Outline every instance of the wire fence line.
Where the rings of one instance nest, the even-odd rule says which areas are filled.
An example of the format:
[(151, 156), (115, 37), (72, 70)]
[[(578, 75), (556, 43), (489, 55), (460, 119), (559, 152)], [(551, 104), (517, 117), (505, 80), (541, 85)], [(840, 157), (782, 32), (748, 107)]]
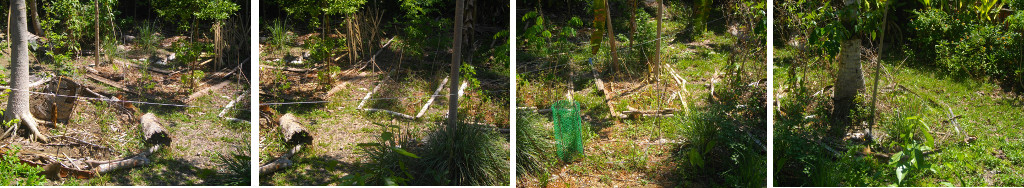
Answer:
[[(442, 95), (424, 95), (420, 96), (398, 97), (369, 98), (366, 99), (362, 98), (347, 98), (327, 100), (311, 101), (282, 102), (266, 103), (260, 103), (259, 106), (285, 105), (308, 104), (318, 104), (334, 102), (349, 101), (360, 101), (364, 100), (368, 101), (381, 100), (389, 100), (412, 99), (422, 99), (435, 97), (446, 96), (457, 96), (457, 94), (446, 94)], [(495, 92), (493, 93), (502, 92), (507, 92), (510, 90), (482, 90), (479, 92)]]
[[(119, 99), (115, 97), (105, 98), (90, 97), (73, 95), (63, 95), (54, 93), (40, 92), (10, 88), (4, 88), (7, 90), (14, 91), (27, 92), (31, 94), (40, 95), (45, 95), (57, 97), (64, 97), (80, 99), (97, 101), (112, 102), (119, 102), (146, 105), (168, 106), (173, 107), (193, 108), (197, 108), (214, 109), (221, 110), (225, 109), (224, 107), (202, 106), (193, 105), (179, 104), (160, 103), (140, 101), (124, 100)], [(241, 111), (249, 111), (251, 110), (245, 109), (235, 109)]]

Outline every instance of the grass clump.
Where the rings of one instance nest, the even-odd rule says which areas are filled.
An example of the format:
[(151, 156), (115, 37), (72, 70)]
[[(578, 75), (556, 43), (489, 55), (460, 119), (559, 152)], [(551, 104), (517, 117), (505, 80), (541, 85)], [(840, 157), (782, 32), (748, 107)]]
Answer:
[(547, 123), (546, 120), (535, 113), (526, 111), (519, 111), (517, 114), (516, 144), (517, 148), (516, 154), (517, 158), (517, 177), (522, 177), (525, 175), (538, 175), (546, 173), (546, 165), (545, 161), (554, 161), (549, 154), (553, 147), (553, 142), (550, 136), (552, 132), (542, 126)]
[(424, 184), (435, 185), (466, 185), (473, 186), (488, 185), (492, 186), (503, 185), (508, 185), (509, 162), (507, 158), (507, 151), (502, 146), (501, 139), (497, 138), (485, 129), (481, 127), (465, 124), (460, 124), (456, 126), (441, 128), (429, 134), (425, 145), (421, 152), (423, 157), (418, 167), (423, 170), (424, 179), (420, 179)]

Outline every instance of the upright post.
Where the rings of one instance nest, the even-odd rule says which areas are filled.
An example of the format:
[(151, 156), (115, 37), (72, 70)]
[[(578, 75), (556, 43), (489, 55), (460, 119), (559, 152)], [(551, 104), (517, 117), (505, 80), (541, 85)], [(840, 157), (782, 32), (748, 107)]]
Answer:
[(448, 124), (449, 122), (448, 128), (455, 128), (457, 125), (458, 96), (460, 80), (459, 82), (460, 75), (459, 70), (461, 66), (462, 29), (465, 0), (456, 0), (456, 13), (454, 33), (452, 62), (451, 63), (451, 70), (450, 77), (452, 78), (450, 82), (449, 103)]

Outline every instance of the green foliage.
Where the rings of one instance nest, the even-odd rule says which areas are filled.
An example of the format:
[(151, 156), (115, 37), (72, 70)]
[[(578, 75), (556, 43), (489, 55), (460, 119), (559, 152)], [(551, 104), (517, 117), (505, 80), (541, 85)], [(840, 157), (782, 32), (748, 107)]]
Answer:
[(139, 36), (135, 39), (136, 45), (145, 53), (151, 53), (159, 47), (159, 41), (163, 40), (162, 36), (157, 34), (159, 29), (155, 24), (149, 21), (143, 21), (138, 25), (137, 31)]
[(290, 17), (300, 20), (308, 20), (311, 27), (321, 27), (324, 26), (320, 17), (325, 15), (330, 16), (351, 14), (357, 12), (366, 2), (366, 0), (277, 0), (273, 2), (277, 2)]
[(465, 124), (461, 124), (453, 127), (449, 126), (431, 132), (425, 140), (429, 140), (420, 152), (423, 158), (417, 165), (421, 172), (419, 181), (426, 185), (442, 185), (497, 186), (509, 184), (509, 170), (508, 151), (502, 148), (503, 139), (498, 139), (487, 130), (477, 126)]
[[(0, 185), (11, 186), (42, 186), (47, 180), (42, 176), (38, 174), (43, 170), (38, 167), (33, 167), (23, 163), (16, 157), (20, 149), (19, 145), (12, 148), (14, 149), (9, 150), (5, 153), (0, 154)], [(5, 122), (8, 126), (12, 125), (12, 121)], [(16, 119), (13, 123), (16, 124)]]
[(1013, 29), (1018, 28), (1019, 13), (1006, 19), (1010, 27), (1005, 27), (1001, 24), (994, 24), (975, 19), (971, 20), (958, 18), (959, 16), (935, 9), (914, 12), (919, 16), (910, 23), (913, 28), (916, 36), (910, 40), (914, 43), (906, 51), (919, 59), (918, 65), (937, 67), (955, 75), (976, 78), (982, 78), (989, 77), (1019, 82), (1022, 75), (1020, 69), (1019, 59), (1024, 57), (1024, 49), (1022, 31)]
[(341, 72), (341, 68), (337, 66), (332, 65), (327, 68), (328, 69), (318, 71), (317, 74), (317, 78), (319, 89), (323, 90), (328, 88), (332, 86), (335, 81), (334, 75), (335, 75)]
[(547, 166), (546, 161), (552, 161), (553, 159), (550, 154), (553, 149), (551, 131), (542, 126), (547, 123), (543, 117), (533, 112), (527, 111), (518, 111), (517, 116), (516, 137), (517, 177), (522, 177), (525, 175), (531, 175), (538, 176), (547, 173)]
[(201, 20), (221, 20), (226, 19), (240, 9), (239, 5), (235, 4), (229, 0), (152, 0), (152, 6), (160, 16), (169, 21), (176, 21), (200, 19)]
[(185, 87), (186, 91), (191, 92), (196, 89), (198, 89), (198, 86), (201, 84), (202, 80), (205, 76), (205, 72), (201, 70), (192, 70), (191, 72), (187, 72), (181, 75), (180, 81), (183, 86)]
[(251, 178), (250, 156), (246, 154), (231, 154), (227, 155), (221, 154), (217, 154), (217, 159), (223, 163), (227, 172), (220, 173), (217, 182), (222, 185), (229, 186), (247, 186), (251, 185)]
[(421, 17), (427, 14), (432, 12), (436, 12), (440, 10), (439, 8), (450, 8), (454, 9), (453, 6), (439, 6), (443, 0), (401, 0), (401, 7), (405, 12), (405, 17), (411, 19), (416, 19)]
[[(52, 1), (39, 1), (40, 12), (45, 14), (40, 14), (40, 25), (52, 43), (58, 43), (54, 47), (62, 53), (66, 50), (75, 52), (76, 53), (80, 51), (83, 45), (91, 45), (95, 42), (96, 28), (96, 8), (94, 1), (66, 0), (54, 0)], [(119, 0), (98, 0), (100, 5), (100, 23), (109, 23), (120, 13), (111, 7), (116, 4)], [(100, 25), (100, 32), (102, 36), (112, 32), (116, 28), (111, 28), (110, 25)]]
[(265, 29), (270, 32), (270, 37), (267, 43), (269, 47), (269, 51), (272, 53), (277, 52), (284, 50), (287, 50), (290, 41), (291, 41), (295, 38), (294, 34), (289, 32), (284, 24), (281, 20), (275, 20)]
[[(528, 24), (527, 28), (521, 32), (517, 46), (523, 47), (524, 50), (531, 50), (538, 54), (548, 54), (549, 50), (549, 45), (548, 41), (552, 37), (552, 33), (546, 28), (543, 16), (534, 10), (526, 13), (520, 20)], [(532, 20), (532, 24), (530, 24), (530, 20)]]
[[(203, 52), (213, 52), (213, 43), (202, 43), (186, 41), (181, 41), (176, 43), (173, 49), (177, 57), (176, 61), (181, 63), (176, 64), (179, 66), (192, 66), (199, 61)], [(214, 54), (208, 54), (212, 56)]]
[(328, 62), (332, 60), (332, 58), (338, 55), (338, 52), (347, 49), (346, 40), (345, 38), (338, 38), (315, 36), (317, 37), (311, 37), (305, 44), (305, 49), (310, 50), (310, 61), (317, 62)]
[(415, 180), (408, 165), (415, 159), (421, 158), (420, 157), (402, 148), (402, 146), (409, 146), (413, 145), (411, 137), (408, 133), (402, 134), (401, 127), (394, 125), (375, 124), (381, 127), (382, 131), (380, 135), (376, 137), (376, 142), (357, 144), (362, 150), (361, 154), (365, 157), (370, 159), (370, 164), (358, 165), (360, 173), (352, 173), (341, 178), (341, 185), (386, 185), (390, 186), (409, 185), (411, 181)]

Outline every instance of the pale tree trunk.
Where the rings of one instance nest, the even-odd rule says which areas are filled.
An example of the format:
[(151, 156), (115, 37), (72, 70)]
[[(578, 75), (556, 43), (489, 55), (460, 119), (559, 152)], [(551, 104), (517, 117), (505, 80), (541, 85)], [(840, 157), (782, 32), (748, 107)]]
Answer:
[(457, 94), (459, 93), (458, 87), (460, 74), (459, 70), (461, 66), (462, 39), (463, 25), (465, 6), (465, 0), (456, 0), (456, 13), (453, 44), (453, 51), (450, 77), (452, 78), (451, 81), (449, 96), (448, 129), (453, 131), (458, 125), (457, 115), (458, 105), (458, 98)]
[[(28, 34), (27, 27), (27, 20), (25, 0), (12, 0), (10, 6), (11, 7), (12, 25), (10, 23), (12, 44), (11, 45), (11, 61), (10, 65), (11, 75), (11, 92), (8, 99), (8, 105), (4, 116), (4, 120), (9, 121), (15, 119), (20, 119), (22, 125), (26, 127), (32, 132), (33, 136), (43, 142), (48, 142), (47, 137), (41, 134), (37, 128), (38, 124), (30, 112), (29, 103), (30, 99), (29, 86), (29, 54), (27, 43)], [(4, 133), (4, 135), (11, 134), (17, 130), (17, 126), (14, 126)]]
[(860, 1), (854, 0), (844, 0), (845, 8), (854, 13), (841, 19), (845, 28), (852, 33), (848, 40), (841, 42), (841, 49), (839, 58), (840, 62), (837, 78), (835, 82), (835, 90), (833, 98), (832, 126), (830, 128), (830, 135), (834, 137), (841, 137), (849, 126), (853, 124), (850, 111), (856, 108), (855, 99), (859, 92), (864, 89), (864, 81), (860, 62), (861, 40), (858, 34), (854, 32), (854, 28), (858, 15), (857, 8)]

